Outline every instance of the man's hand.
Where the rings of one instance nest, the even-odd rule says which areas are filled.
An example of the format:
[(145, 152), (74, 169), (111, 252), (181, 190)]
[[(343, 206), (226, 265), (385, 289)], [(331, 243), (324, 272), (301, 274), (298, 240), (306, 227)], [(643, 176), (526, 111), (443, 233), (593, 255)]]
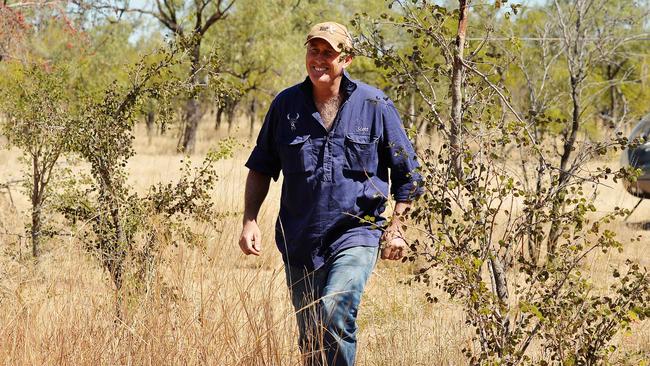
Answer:
[(407, 249), (407, 244), (404, 238), (404, 233), (402, 227), (404, 216), (408, 211), (412, 203), (403, 201), (404, 202), (397, 202), (395, 206), (391, 220), (391, 224), (385, 230), (381, 238), (382, 249), (381, 252), (381, 259), (398, 260), (403, 257)]
[(243, 253), (247, 255), (253, 254), (254, 255), (259, 256), (261, 252), (261, 233), (256, 221), (246, 221), (243, 225), (243, 227), (239, 242), (240, 247)]
[(263, 201), (268, 192), (271, 177), (250, 169), (246, 180), (245, 193), (245, 201), (244, 208), (243, 227), (239, 242), (240, 247), (244, 254), (249, 255), (251, 254), (259, 256), (261, 252), (261, 233), (257, 223), (257, 216)]
[(390, 227), (385, 230), (382, 236), (381, 241), (383, 243), (381, 253), (381, 258), (391, 260), (400, 260), (404, 255), (405, 250), (406, 252), (407, 245), (404, 239), (402, 231), (396, 228)]

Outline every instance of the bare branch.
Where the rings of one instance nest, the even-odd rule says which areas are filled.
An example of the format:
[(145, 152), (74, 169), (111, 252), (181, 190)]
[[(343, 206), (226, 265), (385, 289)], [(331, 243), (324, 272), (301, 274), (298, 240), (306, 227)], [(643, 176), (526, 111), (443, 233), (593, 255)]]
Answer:
[(215, 13), (213, 13), (211, 17), (207, 19), (204, 26), (200, 29), (200, 34), (204, 34), (215, 22), (226, 17), (229, 10), (232, 7), (236, 0), (232, 0), (222, 11), (220, 7), (222, 1), (220, 0), (216, 8)]

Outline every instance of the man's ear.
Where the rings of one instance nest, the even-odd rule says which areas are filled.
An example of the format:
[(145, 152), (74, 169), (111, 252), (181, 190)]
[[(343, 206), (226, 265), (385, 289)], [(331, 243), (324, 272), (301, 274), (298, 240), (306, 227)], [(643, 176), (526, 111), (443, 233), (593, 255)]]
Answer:
[(343, 68), (347, 68), (351, 63), (353, 59), (353, 55), (348, 53), (341, 56), (343, 59)]

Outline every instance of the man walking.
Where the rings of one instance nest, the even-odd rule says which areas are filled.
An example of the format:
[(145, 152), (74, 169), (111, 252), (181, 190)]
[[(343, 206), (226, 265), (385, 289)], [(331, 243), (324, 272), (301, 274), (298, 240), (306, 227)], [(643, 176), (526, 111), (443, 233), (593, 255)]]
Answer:
[[(284, 175), (279, 216), (276, 225), (276, 244), (283, 257), (288, 285), (296, 312), (300, 336), (299, 345), (307, 365), (353, 366), (356, 353), (357, 313), (362, 293), (376, 261), (380, 238), (383, 244), (381, 258), (393, 260), (401, 259), (406, 248), (401, 227), (402, 216), (414, 198), (420, 194), (413, 149), (405, 133), (395, 107), (382, 92), (361, 82), (351, 80), (345, 70), (352, 62), (350, 34), (343, 25), (331, 21), (315, 25), (307, 35), (306, 64), (308, 77), (301, 83), (279, 93), (270, 106), (255, 147), (246, 165), (250, 169), (246, 182), (243, 227), (239, 244), (245, 254), (259, 255), (261, 251), (261, 235), (256, 220), (261, 205), (267, 194), (271, 178), (277, 180), (281, 170)], [(390, 179), (391, 193), (396, 202), (390, 226), (383, 217)]]

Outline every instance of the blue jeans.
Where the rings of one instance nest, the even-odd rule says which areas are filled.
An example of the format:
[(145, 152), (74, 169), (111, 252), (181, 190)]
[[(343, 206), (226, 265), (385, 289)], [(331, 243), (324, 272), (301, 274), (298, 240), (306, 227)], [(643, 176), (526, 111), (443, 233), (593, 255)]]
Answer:
[(296, 314), (299, 331), (299, 344), (305, 365), (349, 366), (354, 365), (356, 353), (357, 331), (356, 319), (361, 296), (370, 274), (376, 262), (378, 247), (352, 247), (339, 252), (322, 267), (314, 271), (308, 271), (303, 268), (286, 265), (285, 270), (287, 282)]

